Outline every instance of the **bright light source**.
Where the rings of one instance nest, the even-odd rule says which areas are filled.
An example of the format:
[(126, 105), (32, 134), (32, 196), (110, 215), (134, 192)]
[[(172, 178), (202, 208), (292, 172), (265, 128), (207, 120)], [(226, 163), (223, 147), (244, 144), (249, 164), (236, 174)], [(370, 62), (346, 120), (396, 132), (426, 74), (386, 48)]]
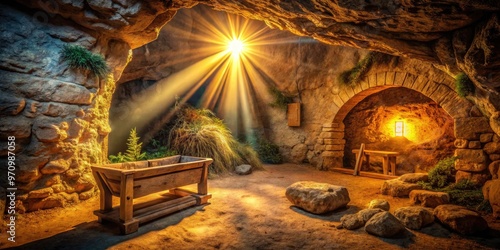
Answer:
[(403, 136), (404, 134), (404, 122), (402, 121), (396, 121), (395, 124), (395, 136)]
[(237, 39), (233, 39), (235, 40), (230, 41), (228, 45), (228, 50), (234, 55), (239, 55), (243, 50), (244, 46), (243, 42)]

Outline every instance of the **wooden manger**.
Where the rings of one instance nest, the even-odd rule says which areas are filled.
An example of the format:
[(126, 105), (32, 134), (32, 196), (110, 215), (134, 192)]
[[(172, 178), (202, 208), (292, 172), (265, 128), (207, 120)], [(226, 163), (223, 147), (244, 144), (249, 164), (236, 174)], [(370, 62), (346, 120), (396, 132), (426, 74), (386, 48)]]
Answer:
[[(92, 166), (92, 171), (100, 191), (100, 210), (93, 211), (98, 217), (99, 222), (109, 221), (118, 224), (122, 234), (129, 234), (137, 231), (140, 224), (144, 223), (192, 206), (206, 204), (211, 197), (207, 186), (208, 168), (213, 160), (209, 158), (203, 158), (177, 155), (175, 156), (152, 160)], [(178, 188), (191, 184), (197, 184), (197, 193)], [(120, 205), (112, 208), (112, 196), (120, 197)], [(161, 195), (161, 191), (168, 191)]]

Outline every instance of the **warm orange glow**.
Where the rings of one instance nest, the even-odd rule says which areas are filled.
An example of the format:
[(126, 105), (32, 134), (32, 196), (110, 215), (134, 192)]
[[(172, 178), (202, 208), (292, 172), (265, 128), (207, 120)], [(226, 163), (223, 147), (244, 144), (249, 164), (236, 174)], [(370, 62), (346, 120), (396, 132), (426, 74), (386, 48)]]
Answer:
[(244, 44), (241, 40), (237, 39), (232, 39), (228, 44), (228, 51), (234, 56), (239, 56), (240, 53), (242, 53), (244, 48)]
[(395, 136), (403, 136), (404, 134), (404, 122), (402, 121), (396, 121), (395, 124)]

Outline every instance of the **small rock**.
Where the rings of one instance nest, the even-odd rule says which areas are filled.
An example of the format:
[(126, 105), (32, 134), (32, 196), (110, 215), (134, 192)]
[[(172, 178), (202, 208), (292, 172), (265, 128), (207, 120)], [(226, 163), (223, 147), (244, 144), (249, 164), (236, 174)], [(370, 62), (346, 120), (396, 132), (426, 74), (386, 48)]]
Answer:
[(420, 185), (414, 183), (410, 183), (402, 181), (399, 179), (395, 179), (391, 180), (388, 180), (384, 182), (382, 187), (381, 188), (381, 193), (385, 195), (390, 195), (394, 197), (407, 197), (412, 190), (417, 190), (422, 189)]
[(450, 198), (448, 194), (444, 192), (438, 192), (423, 190), (412, 190), (409, 195), (410, 199), (412, 205), (417, 205), (419, 204), (425, 207), (429, 207), (434, 208), (440, 205), (447, 204), (449, 203)]
[(420, 181), (428, 182), (428, 174), (426, 173), (407, 173), (409, 174), (404, 174), (397, 178), (401, 181), (409, 183), (416, 183)]
[(479, 214), (464, 207), (455, 205), (441, 205), (436, 207), (434, 211), (434, 215), (441, 223), (455, 231), (461, 234), (466, 235), (472, 235), (484, 231), (488, 228), (488, 224)]
[(365, 222), (360, 218), (359, 214), (345, 214), (347, 215), (342, 216), (340, 220), (342, 226), (347, 229), (350, 230), (354, 230), (364, 226)]
[(296, 206), (301, 208), (311, 213), (320, 214), (335, 210), (339, 208), (344, 207), (350, 202), (349, 194), (345, 187), (333, 185), (326, 183), (320, 183), (309, 181), (301, 181), (293, 184), (286, 189), (286, 196), (290, 202), (291, 202)]
[(379, 208), (374, 208), (372, 209), (365, 209), (361, 210), (358, 212), (358, 216), (362, 219), (364, 225), (372, 216), (379, 213), (385, 211)]
[(365, 227), (365, 231), (373, 235), (388, 238), (392, 237), (404, 231), (405, 227), (398, 219), (388, 212), (384, 211), (376, 214), (366, 223)]
[(489, 164), (488, 170), (492, 177), (492, 179), (499, 179), (500, 171), (500, 161), (493, 161), (493, 162)]
[(434, 216), (432, 212), (428, 209), (422, 207), (415, 206), (411, 207), (404, 207), (397, 209), (394, 213), (395, 217), (397, 217), (404, 226), (410, 229), (417, 230), (421, 229), (421, 228), (434, 222)]
[(390, 207), (390, 205), (388, 201), (383, 199), (375, 199), (369, 202), (371, 203), (368, 204), (368, 208), (379, 208), (386, 211), (389, 211)]
[(235, 173), (239, 175), (247, 175), (251, 173), (252, 171), (252, 166), (247, 164), (243, 164), (245, 165), (240, 165), (235, 168)]

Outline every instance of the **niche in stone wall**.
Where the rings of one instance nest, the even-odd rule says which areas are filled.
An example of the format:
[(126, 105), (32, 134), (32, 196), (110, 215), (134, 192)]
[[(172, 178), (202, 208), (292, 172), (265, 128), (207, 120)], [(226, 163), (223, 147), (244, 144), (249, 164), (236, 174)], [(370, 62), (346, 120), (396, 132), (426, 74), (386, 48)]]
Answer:
[[(397, 159), (397, 175), (414, 172), (428, 172), (440, 159), (454, 155), (454, 120), (436, 102), (416, 91), (401, 87), (384, 90), (367, 97), (353, 108), (344, 119), (346, 144), (344, 151), (344, 167), (354, 168), (356, 158), (352, 151), (354, 149), (359, 149), (361, 143), (365, 143), (365, 149), (374, 150), (395, 151), (400, 153)], [(371, 156), (369, 166), (361, 166), (364, 171), (382, 173), (382, 157)], [(403, 136), (396, 135), (396, 121), (403, 123)]]

